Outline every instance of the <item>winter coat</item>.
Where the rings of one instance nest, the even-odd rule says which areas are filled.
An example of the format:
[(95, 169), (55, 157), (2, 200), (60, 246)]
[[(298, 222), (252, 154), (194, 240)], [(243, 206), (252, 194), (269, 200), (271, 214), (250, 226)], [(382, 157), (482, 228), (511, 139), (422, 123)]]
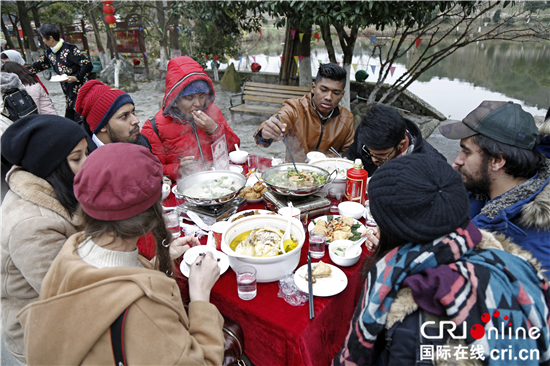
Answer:
[[(5, 93), (10, 90), (16, 89), (25, 90), (24, 86), (17, 75), (13, 73), (0, 72), (0, 92), (2, 97), (0, 101), (0, 111), (4, 111), (4, 102), (3, 98)], [(0, 114), (1, 131), (0, 138), (4, 132), (13, 122), (13, 121), (4, 115)]]
[[(362, 159), (363, 169), (369, 173), (369, 177), (374, 174), (378, 167), (377, 165), (373, 163), (372, 159), (366, 157), (362, 149), (365, 142), (365, 137), (369, 132), (362, 122), (357, 128), (355, 134), (355, 139), (350, 147), (343, 155), (345, 157), (353, 161), (358, 158)], [(423, 153), (438, 158), (440, 158), (446, 161), (446, 158), (440, 153), (424, 139), (418, 126), (410, 120), (405, 118), (406, 126), (411, 142), (409, 142), (415, 145), (411, 154)]]
[(52, 187), (47, 181), (32, 174), (15, 165), (8, 173), (6, 179), (9, 189), (2, 204), (2, 234), (1, 279), (2, 333), (7, 349), (21, 362), (25, 362), (25, 350), (23, 340), (23, 329), (15, 315), (25, 306), (38, 300), (42, 282), (52, 262), (61, 249), (67, 238), (77, 232), (76, 227), (79, 220), (75, 217), (71, 217), (64, 207), (58, 201)]
[(37, 106), (38, 112), (40, 114), (46, 114), (57, 115), (55, 108), (49, 96), (44, 89), (40, 83), (36, 82), (35, 84), (29, 85), (25, 85), (28, 94), (32, 97), (34, 101)]
[(60, 83), (66, 98), (66, 108), (73, 109), (75, 104), (78, 92), (80, 88), (87, 80), (93, 68), (93, 65), (86, 55), (79, 50), (77, 46), (64, 42), (60, 49), (55, 54), (48, 46), (43, 54), (33, 65), (29, 67), (29, 71), (35, 74), (46, 69), (53, 68), (53, 72), (59, 75), (65, 74), (69, 76), (74, 76), (79, 80), (71, 83), (66, 82)]
[(66, 242), (43, 282), (40, 300), (23, 309), (18, 316), (25, 330), (25, 344), (27, 348), (27, 358), (29, 365), (39, 364), (44, 365), (115, 365), (111, 342), (110, 326), (125, 309), (129, 308), (123, 326), (124, 342), (124, 352), (128, 365), (187, 365), (222, 364), (224, 350), (223, 318), (214, 305), (200, 301), (190, 302), (188, 313), (184, 308), (176, 281), (168, 277), (164, 273), (152, 269), (152, 265), (142, 256), (137, 257), (145, 268), (131, 267), (113, 267), (99, 268), (86, 264), (78, 255), (77, 246), (86, 239), (84, 233), (76, 233)]
[[(318, 113), (312, 103), (312, 93), (304, 95), (302, 98), (292, 98), (285, 101), (277, 114), (280, 120), (287, 125), (286, 132), (287, 139), (295, 161), (301, 162), (305, 162), (307, 153), (314, 151), (318, 151), (330, 156), (335, 156), (329, 150), (330, 146), (336, 149), (342, 155), (352, 143), (354, 138), (354, 122), (352, 113), (341, 106), (337, 106), (333, 111), (331, 117), (324, 123), (322, 123)], [(264, 126), (263, 122), (254, 136), (256, 142), (259, 146), (268, 147), (272, 144), (272, 139), (264, 139), (260, 133)], [(286, 161), (290, 163), (291, 159), (287, 151)]]
[[(211, 146), (216, 140), (225, 135), (227, 150), (231, 151), (235, 150), (234, 144), (240, 145), (240, 138), (232, 131), (219, 108), (214, 104), (215, 96), (214, 86), (208, 75), (201, 66), (190, 57), (178, 57), (171, 60), (168, 64), (165, 93), (161, 109), (154, 117), (156, 128), (153, 128), (151, 120), (146, 120), (141, 132), (150, 142), (153, 154), (157, 156), (163, 165), (163, 173), (175, 181), (179, 178), (180, 158), (186, 156), (194, 156), (196, 160), (209, 163), (213, 161)], [(218, 124), (217, 130), (209, 134), (195, 125), (193, 120), (183, 120), (174, 115), (172, 111), (173, 104), (182, 90), (192, 82), (197, 80), (203, 80), (207, 82), (210, 90), (203, 111)]]

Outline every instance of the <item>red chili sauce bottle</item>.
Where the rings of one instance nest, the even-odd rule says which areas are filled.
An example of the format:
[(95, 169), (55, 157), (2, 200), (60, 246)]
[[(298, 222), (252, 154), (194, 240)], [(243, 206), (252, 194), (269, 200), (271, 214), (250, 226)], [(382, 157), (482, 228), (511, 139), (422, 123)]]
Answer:
[(366, 194), (367, 184), (368, 172), (364, 170), (361, 159), (356, 159), (354, 163), (354, 167), (347, 170), (347, 176), (346, 189), (345, 193), (347, 200), (362, 203), (360, 204), (364, 205), (367, 198)]

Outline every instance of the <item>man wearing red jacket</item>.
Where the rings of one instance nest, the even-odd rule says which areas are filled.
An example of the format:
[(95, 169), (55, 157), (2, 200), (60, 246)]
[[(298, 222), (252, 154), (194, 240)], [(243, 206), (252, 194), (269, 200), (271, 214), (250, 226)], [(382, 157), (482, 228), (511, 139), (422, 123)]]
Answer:
[(240, 145), (240, 140), (228, 125), (221, 111), (214, 103), (215, 97), (214, 86), (208, 75), (200, 65), (190, 57), (178, 57), (171, 60), (168, 64), (165, 93), (161, 109), (152, 120), (146, 121), (141, 132), (151, 143), (152, 151), (159, 159), (163, 165), (163, 173), (174, 182), (182, 175), (205, 169), (213, 163), (211, 145), (222, 136), (226, 136), (226, 143), (229, 151), (234, 150), (234, 144)]

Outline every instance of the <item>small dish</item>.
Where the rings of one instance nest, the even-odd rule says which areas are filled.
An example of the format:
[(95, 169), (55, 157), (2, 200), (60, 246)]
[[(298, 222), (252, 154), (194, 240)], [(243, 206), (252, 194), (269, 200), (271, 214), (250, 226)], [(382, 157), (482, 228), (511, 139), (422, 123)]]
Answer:
[(238, 151), (233, 151), (229, 153), (230, 160), (235, 164), (243, 164), (247, 162), (248, 154), (248, 152), (241, 150), (236, 150)]
[(214, 259), (218, 260), (219, 258), (218, 265), (220, 269), (220, 275), (226, 272), (229, 267), (229, 260), (226, 254), (222, 252), (218, 251), (214, 248), (204, 245), (198, 245), (187, 250), (184, 255), (184, 259), (181, 261), (180, 268), (181, 273), (185, 276), (189, 277), (190, 270), (190, 266), (187, 262), (193, 264), (200, 253), (204, 253), (207, 251), (212, 252)]
[(243, 169), (242, 166), (236, 165), (229, 165), (229, 167), (230, 171), (242, 174), (243, 173)]
[(340, 266), (344, 267), (348, 267), (353, 265), (357, 263), (361, 255), (363, 247), (359, 246), (355, 255), (351, 257), (346, 257), (340, 256), (336, 253), (338, 248), (342, 248), (344, 252), (346, 248), (353, 244), (354, 242), (347, 240), (337, 240), (333, 242), (328, 246), (329, 255), (333, 263)]
[[(312, 287), (313, 293), (314, 296), (325, 297), (333, 296), (343, 291), (347, 287), (348, 281), (346, 274), (339, 268), (330, 264), (326, 264), (331, 267), (332, 272), (330, 277), (318, 278)], [(295, 283), (298, 288), (305, 293), (309, 293), (308, 288), (308, 281), (304, 279), (307, 272), (307, 263), (296, 270), (294, 277)], [(312, 263), (312, 271), (318, 263)]]
[(64, 74), (60, 75), (53, 75), (50, 80), (52, 82), (64, 82), (68, 81), (68, 76)]
[(360, 219), (363, 215), (365, 211), (366, 210), (364, 206), (357, 202), (345, 201), (346, 202), (341, 202), (338, 206), (338, 210), (340, 215), (350, 217), (356, 220)]

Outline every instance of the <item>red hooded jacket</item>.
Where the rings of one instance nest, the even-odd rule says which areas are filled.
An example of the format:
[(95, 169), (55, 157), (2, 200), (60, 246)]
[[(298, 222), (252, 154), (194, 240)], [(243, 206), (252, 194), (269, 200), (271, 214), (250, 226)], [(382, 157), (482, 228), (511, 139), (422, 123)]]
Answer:
[[(214, 103), (215, 95), (214, 86), (208, 75), (200, 65), (190, 57), (178, 57), (169, 61), (167, 71), (165, 93), (161, 110), (154, 116), (158, 134), (154, 130), (150, 120), (146, 121), (141, 131), (148, 139), (152, 147), (153, 154), (157, 156), (163, 165), (163, 174), (169, 176), (174, 182), (179, 176), (180, 158), (186, 156), (194, 156), (197, 161), (213, 162), (211, 145), (225, 134), (228, 151), (235, 150), (234, 145), (240, 145), (240, 140), (228, 125), (220, 109)], [(218, 127), (213, 133), (209, 134), (197, 126), (193, 120), (188, 121), (180, 119), (172, 114), (170, 108), (174, 101), (182, 90), (192, 82), (197, 80), (203, 80), (207, 82), (210, 90), (203, 111), (217, 123)]]

